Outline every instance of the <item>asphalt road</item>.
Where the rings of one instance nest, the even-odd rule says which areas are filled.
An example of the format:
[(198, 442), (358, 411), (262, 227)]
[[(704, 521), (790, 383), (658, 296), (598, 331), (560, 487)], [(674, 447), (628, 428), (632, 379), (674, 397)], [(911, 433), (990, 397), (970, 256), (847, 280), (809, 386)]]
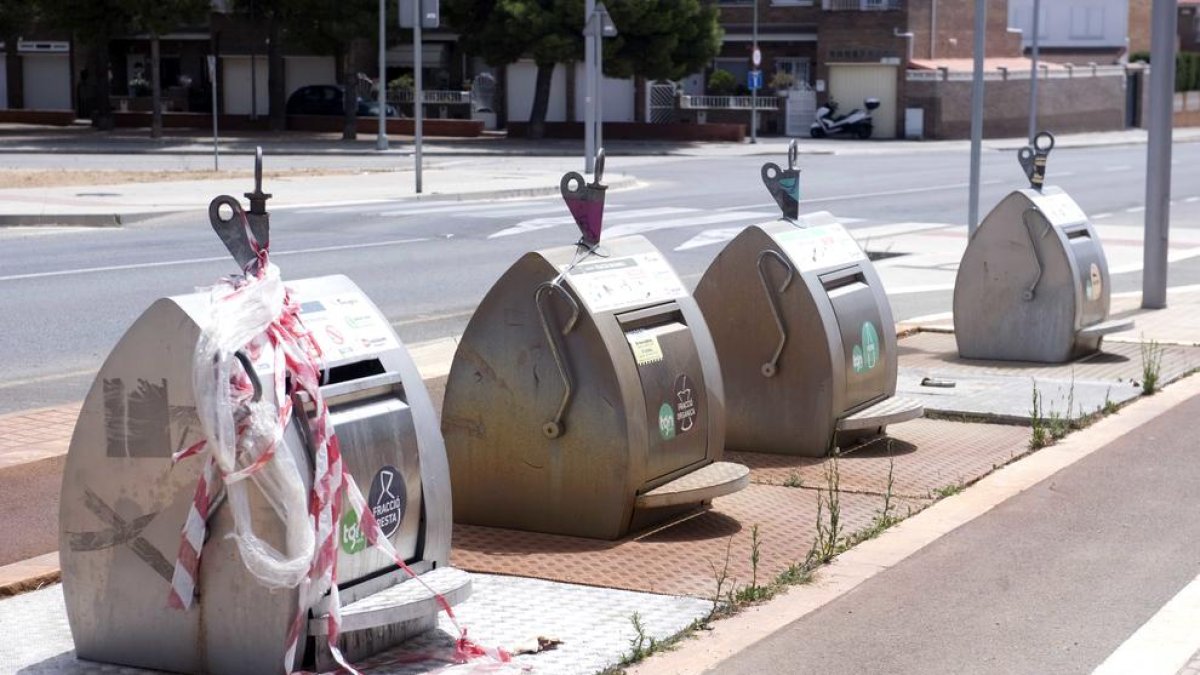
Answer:
[[(169, 216), (119, 229), (0, 229), (0, 315), (5, 318), (0, 365), (0, 413), (81, 399), (108, 351), (137, 316), (158, 297), (188, 292), (236, 269), (201, 212)], [(578, 237), (559, 198), (466, 203), (411, 202), (275, 211), (272, 222), (273, 254), (287, 279), (341, 273), (349, 275), (375, 300), (406, 342), (414, 342), (460, 333), (480, 299), (502, 272), (525, 251), (572, 242)], [(608, 174), (629, 171), (648, 186), (609, 194), (605, 228), (608, 235), (641, 232), (662, 248), (689, 286), (694, 284), (720, 247), (702, 244), (707, 232), (736, 228), (778, 215), (758, 177), (764, 157), (610, 157)], [(849, 228), (896, 223), (965, 223), (967, 153), (939, 151), (873, 155), (802, 155), (804, 210), (826, 209), (847, 220)], [(1098, 221), (1140, 224), (1145, 146), (1056, 150), (1050, 159), (1048, 181), (1063, 186)], [(1174, 147), (1175, 227), (1200, 227), (1200, 143), (1180, 143)], [(1011, 189), (1025, 184), (1014, 153), (987, 152), (984, 157), (981, 208), (984, 212)], [(447, 158), (469, 181), (473, 175), (511, 171), (519, 165), (541, 169), (570, 166), (564, 158)], [(949, 291), (895, 296), (892, 300), (897, 319), (949, 310)], [(1200, 262), (1172, 265), (1171, 284), (1200, 283)], [(1137, 289), (1139, 274), (1115, 277), (1114, 291)], [(63, 166), (71, 166), (75, 156), (61, 155)]]
[(1089, 673), (1200, 573), (1200, 559), (1195, 544), (1200, 536), (1200, 511), (1179, 506), (1194, 503), (1200, 468), (1195, 459), (1194, 421), (1200, 413), (1200, 396), (1190, 400), (948, 534), (839, 599), (810, 614), (713, 669), (721, 675), (895, 673)]

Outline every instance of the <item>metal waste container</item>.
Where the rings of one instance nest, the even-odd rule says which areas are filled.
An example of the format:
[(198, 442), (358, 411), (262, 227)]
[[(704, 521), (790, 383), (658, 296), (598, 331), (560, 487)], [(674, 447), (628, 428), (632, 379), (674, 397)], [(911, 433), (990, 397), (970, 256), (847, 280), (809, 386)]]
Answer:
[(827, 211), (798, 216), (799, 178), (793, 142), (787, 171), (769, 162), (763, 169), (763, 180), (783, 210), (785, 218), (744, 228), (715, 258), (693, 291), (714, 340), (726, 389), (727, 447), (737, 450), (822, 457), (836, 448), (846, 449), (885, 432), (887, 425), (923, 416), (922, 404), (895, 396), (897, 376), (896, 334), (889, 302), (872, 263), (842, 225)]
[[(209, 293), (196, 293), (159, 299), (131, 326), (107, 358), (83, 404), (65, 464), (60, 513), (60, 557), (67, 615), (80, 659), (180, 672), (265, 673), (283, 671), (288, 631), (300, 598), (297, 588), (268, 589), (247, 571), (231, 533), (234, 526), (225, 501), (211, 512), (191, 609), (168, 608), (173, 568), (202, 467), (201, 461), (172, 462), (172, 454), (200, 440), (192, 378), (192, 357), (202, 329), (213, 318)], [(432, 403), (416, 367), (384, 315), (351, 280), (341, 275), (291, 281), (286, 285), (325, 356), (322, 390), (345, 462), (385, 534), (414, 571), (452, 604), (463, 600), (471, 591), (468, 575), (447, 565), (451, 532), (451, 496), (444, 447)], [(433, 595), (368, 544), (348, 503), (337, 530), (337, 577), (342, 617), (341, 650), (353, 661), (434, 626), (438, 607)], [(301, 627), (293, 668), (332, 668), (325, 637), (330, 595), (310, 606)], [(297, 416), (313, 407), (295, 396), (296, 407), (277, 452), (291, 453), (311, 489), (312, 459)], [(260, 492), (249, 488), (254, 528), (272, 545), (291, 555), (280, 518)], [(266, 242), (265, 196), (256, 189), (260, 201), (249, 215), (258, 240)], [(273, 362), (267, 357), (252, 365), (261, 382), (271, 382)], [(272, 388), (264, 385), (261, 396), (274, 402)]]
[(1032, 186), (1012, 192), (988, 214), (971, 237), (957, 272), (953, 303), (955, 334), (960, 357), (966, 358), (1061, 363), (1099, 350), (1104, 335), (1132, 328), (1131, 320), (1109, 320), (1111, 285), (1105, 256), (1098, 234), (1079, 205), (1061, 188), (1043, 185), (1046, 158), (1053, 145), (1053, 136), (1043, 131), (1035, 140), (1035, 146), (1022, 149), (1019, 157)]
[[(598, 180), (586, 187), (578, 174), (568, 174), (563, 183), (564, 196), (585, 235), (579, 244), (524, 254), (492, 287), (469, 322), (453, 360), (443, 405), (443, 427), (455, 490), (454, 511), (457, 522), (613, 540), (748, 485), (748, 468), (720, 461), (725, 437), (724, 396), (714, 347), (699, 310), (665, 257), (645, 237), (633, 236), (598, 244), (604, 194)], [(566, 185), (572, 176), (582, 188), (572, 193)]]

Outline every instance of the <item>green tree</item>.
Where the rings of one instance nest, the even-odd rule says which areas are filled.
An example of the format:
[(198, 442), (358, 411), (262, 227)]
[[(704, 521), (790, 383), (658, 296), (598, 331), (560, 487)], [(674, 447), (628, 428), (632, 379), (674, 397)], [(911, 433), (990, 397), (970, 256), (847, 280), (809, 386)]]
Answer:
[(287, 0), (291, 13), (288, 22), (289, 35), (314, 52), (333, 56), (337, 65), (341, 84), (344, 89), (344, 110), (343, 139), (350, 140), (356, 138), (357, 74), (355, 54), (364, 51), (365, 43), (375, 44), (378, 39), (378, 2), (374, 0)]
[[(530, 111), (529, 131), (532, 138), (543, 136), (553, 71), (556, 63), (583, 60), (584, 0), (443, 0), (442, 9), (448, 24), (459, 33), (466, 49), (494, 66), (504, 66), (524, 57), (532, 58), (537, 66), (534, 97)], [(619, 77), (638, 76), (654, 79), (677, 79), (699, 70), (713, 58), (719, 50), (722, 36), (715, 7), (703, 0), (621, 0), (611, 3), (609, 10), (620, 36), (604, 41), (605, 74)]]
[(130, 27), (135, 31), (148, 33), (151, 38), (151, 72), (152, 114), (151, 137), (159, 139), (162, 135), (162, 112), (160, 62), (160, 36), (183, 25), (199, 21), (207, 15), (210, 7), (210, 0), (121, 0), (128, 15)]

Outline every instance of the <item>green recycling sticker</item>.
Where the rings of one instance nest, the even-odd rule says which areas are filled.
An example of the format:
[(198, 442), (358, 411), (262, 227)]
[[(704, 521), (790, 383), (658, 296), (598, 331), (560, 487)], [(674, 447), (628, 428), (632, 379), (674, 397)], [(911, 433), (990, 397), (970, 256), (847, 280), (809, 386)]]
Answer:
[(658, 417), (658, 429), (663, 440), (670, 440), (674, 438), (676, 434), (675, 421), (675, 412), (673, 407), (670, 403), (664, 402), (659, 410)]
[(367, 540), (359, 524), (358, 516), (353, 509), (347, 509), (340, 520), (340, 534), (339, 538), (341, 547), (346, 553), (352, 555), (362, 551), (367, 547)]
[(861, 341), (859, 345), (854, 346), (852, 354), (852, 363), (855, 373), (862, 373), (873, 369), (879, 361), (879, 342), (877, 330), (871, 321), (865, 321), (861, 329)]

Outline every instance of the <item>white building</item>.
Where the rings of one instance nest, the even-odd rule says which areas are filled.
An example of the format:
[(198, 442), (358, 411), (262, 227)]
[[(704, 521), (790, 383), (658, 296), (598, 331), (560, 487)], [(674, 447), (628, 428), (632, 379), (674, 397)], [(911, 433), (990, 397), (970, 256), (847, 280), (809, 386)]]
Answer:
[[(1049, 60), (1081, 64), (1089, 62), (1110, 63), (1120, 60), (1127, 50), (1129, 9), (1127, 0), (1041, 0), (1040, 8), (1038, 45), (1040, 53)], [(1031, 49), (1034, 0), (1008, 0), (1009, 26), (1022, 31), (1022, 47), (1027, 50)]]

